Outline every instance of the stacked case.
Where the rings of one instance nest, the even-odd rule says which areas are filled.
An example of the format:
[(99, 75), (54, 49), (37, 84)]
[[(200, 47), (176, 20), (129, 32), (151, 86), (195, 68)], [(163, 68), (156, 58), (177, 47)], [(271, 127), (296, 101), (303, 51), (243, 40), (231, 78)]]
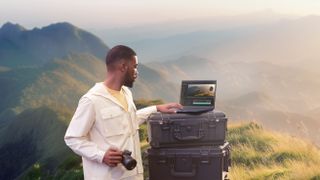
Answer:
[(169, 114), (155, 113), (150, 116), (148, 120), (148, 139), (151, 146), (148, 150), (149, 168), (149, 176), (150, 180), (178, 180), (182, 179), (191, 180), (209, 180), (224, 179), (230, 165), (230, 145), (225, 140), (227, 128), (227, 119), (224, 113), (216, 111), (210, 111), (210, 112), (199, 114)]

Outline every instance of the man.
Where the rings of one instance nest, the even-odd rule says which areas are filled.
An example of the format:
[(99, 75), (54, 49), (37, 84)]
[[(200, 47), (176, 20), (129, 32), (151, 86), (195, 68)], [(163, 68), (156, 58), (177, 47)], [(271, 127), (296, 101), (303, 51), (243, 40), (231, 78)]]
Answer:
[[(82, 157), (84, 174), (85, 179), (117, 180), (122, 179), (134, 180), (137, 179), (143, 179), (143, 171), (140, 147), (139, 132), (138, 134), (139, 124), (144, 122), (151, 113), (158, 111), (166, 113), (174, 113), (177, 108), (181, 108), (181, 105), (177, 103), (172, 103), (148, 107), (137, 111), (133, 101), (132, 94), (128, 87), (132, 87), (138, 73), (137, 69), (138, 61), (136, 54), (131, 48), (121, 45), (112, 48), (108, 53), (106, 58), (107, 74), (104, 82), (98, 83), (85, 94), (80, 100), (78, 106), (66, 132), (65, 137), (66, 144), (76, 153)], [(129, 171), (120, 163), (122, 159), (122, 151), (127, 150), (132, 151), (132, 157), (137, 160), (137, 166), (133, 170)]]

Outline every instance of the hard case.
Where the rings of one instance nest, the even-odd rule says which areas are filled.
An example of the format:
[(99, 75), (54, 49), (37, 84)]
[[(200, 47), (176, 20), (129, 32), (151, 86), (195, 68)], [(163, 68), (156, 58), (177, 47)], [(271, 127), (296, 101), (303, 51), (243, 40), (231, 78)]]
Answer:
[(151, 114), (147, 121), (148, 127), (148, 140), (150, 144), (153, 148), (173, 147), (186, 146), (213, 145), (220, 145), (224, 144), (225, 140), (226, 133), (227, 127), (227, 119), (224, 113), (219, 111), (211, 111), (206, 113), (198, 114), (173, 114), (155, 113)]
[(225, 143), (224, 145), (220, 146), (205, 146), (186, 148), (171, 148), (153, 149), (155, 148), (148, 149), (149, 180), (219, 180), (227, 178), (227, 170), (230, 164), (230, 147), (229, 143)]

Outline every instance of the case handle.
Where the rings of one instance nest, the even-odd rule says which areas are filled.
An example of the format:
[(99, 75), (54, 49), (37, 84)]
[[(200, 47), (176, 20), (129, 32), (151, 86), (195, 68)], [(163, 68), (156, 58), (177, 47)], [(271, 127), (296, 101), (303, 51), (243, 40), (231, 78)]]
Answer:
[(204, 136), (198, 135), (200, 136), (191, 136), (181, 137), (181, 135), (177, 135), (176, 133), (175, 138), (181, 141), (187, 141), (198, 140), (202, 138)]
[(195, 166), (192, 166), (192, 171), (190, 172), (177, 172), (173, 169), (175, 169), (173, 165), (171, 168), (171, 175), (177, 177), (192, 177), (196, 175), (196, 171)]
[(174, 133), (173, 134), (175, 138), (181, 141), (187, 141), (198, 140), (204, 137), (205, 134), (203, 129), (201, 128), (198, 129), (198, 131), (197, 135), (191, 136), (182, 136), (181, 133), (181, 129), (180, 131), (179, 127), (177, 127), (174, 129)]

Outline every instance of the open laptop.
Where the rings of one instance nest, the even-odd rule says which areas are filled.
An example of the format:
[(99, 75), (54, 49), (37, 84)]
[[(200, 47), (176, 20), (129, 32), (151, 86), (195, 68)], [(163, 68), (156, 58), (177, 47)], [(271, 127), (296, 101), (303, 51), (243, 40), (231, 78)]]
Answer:
[(215, 99), (216, 95), (217, 81), (215, 80), (183, 80), (181, 86), (180, 103), (183, 107), (183, 109), (181, 109), (177, 110), (177, 113), (201, 113), (213, 110), (215, 106)]

